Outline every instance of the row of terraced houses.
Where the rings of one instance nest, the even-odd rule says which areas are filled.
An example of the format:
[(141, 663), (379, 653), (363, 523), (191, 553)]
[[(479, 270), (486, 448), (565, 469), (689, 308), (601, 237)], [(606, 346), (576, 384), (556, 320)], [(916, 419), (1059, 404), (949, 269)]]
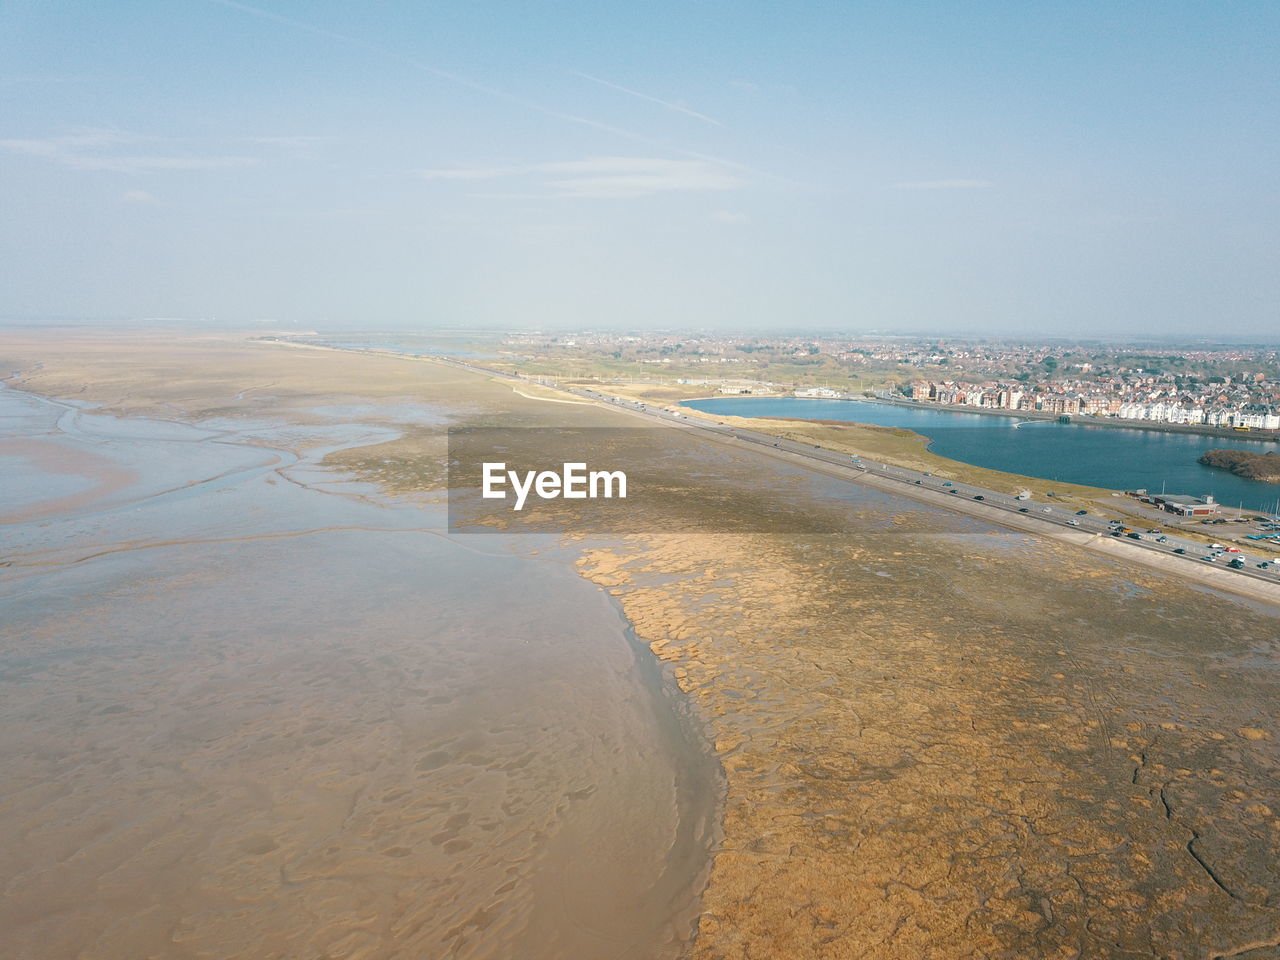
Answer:
[(993, 409), (1034, 411), (1058, 414), (1103, 416), (1156, 422), (1270, 430), (1280, 430), (1280, 407), (1263, 403), (1254, 403), (1222, 393), (1197, 397), (1186, 395), (1161, 396), (1162, 391), (1152, 391), (1157, 395), (1140, 398), (1109, 393), (1071, 390), (1060, 392), (1027, 390), (1021, 387), (994, 383), (975, 384), (947, 381), (942, 382), (918, 381), (910, 385), (906, 394), (915, 401)]

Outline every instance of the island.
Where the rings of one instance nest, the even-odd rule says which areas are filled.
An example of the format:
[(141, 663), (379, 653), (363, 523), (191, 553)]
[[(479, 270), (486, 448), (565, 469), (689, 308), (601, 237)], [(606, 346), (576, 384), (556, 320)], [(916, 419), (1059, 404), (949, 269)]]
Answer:
[(1226, 469), (1241, 477), (1273, 483), (1280, 483), (1280, 453), (1275, 452), (1261, 453), (1232, 449), (1209, 450), (1199, 458), (1199, 462), (1208, 466)]

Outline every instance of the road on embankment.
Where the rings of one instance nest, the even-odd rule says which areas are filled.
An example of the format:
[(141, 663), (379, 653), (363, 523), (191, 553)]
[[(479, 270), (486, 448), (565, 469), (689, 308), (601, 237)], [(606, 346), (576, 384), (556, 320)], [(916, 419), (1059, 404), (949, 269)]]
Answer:
[[(760, 453), (830, 476), (855, 482), (927, 504), (977, 517), (1017, 530), (1044, 535), (1110, 556), (1123, 563), (1135, 563), (1192, 580), (1205, 586), (1280, 606), (1280, 563), (1243, 555), (1224, 547), (1219, 549), (1158, 529), (1117, 531), (1118, 521), (1110, 521), (1057, 504), (1025, 500), (985, 488), (944, 480), (935, 476), (754, 431), (585, 388), (571, 388), (439, 356), (439, 362), (504, 379), (552, 386), (564, 392), (608, 405), (638, 417), (696, 431), (721, 442), (742, 445), (749, 444)], [(1246, 565), (1236, 568), (1228, 565), (1238, 557)]]

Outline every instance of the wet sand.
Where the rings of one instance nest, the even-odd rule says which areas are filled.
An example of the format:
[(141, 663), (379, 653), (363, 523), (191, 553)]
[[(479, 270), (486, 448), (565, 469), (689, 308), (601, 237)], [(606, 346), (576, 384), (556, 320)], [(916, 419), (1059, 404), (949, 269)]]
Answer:
[[(6, 439), (37, 447), (19, 479), (28, 495), (0, 521), (0, 743), (6, 774), (0, 792), (0, 920), (6, 955), (19, 958), (498, 957), (675, 957), (689, 944), (714, 832), (719, 770), (679, 711), (680, 696), (658, 672), (607, 594), (580, 578), (554, 548), (486, 536), (480, 547), (443, 535), (444, 509), (425, 500), (394, 502), (319, 465), (325, 454), (395, 435), (395, 431), (327, 410), (288, 422), (204, 419), (189, 433), (174, 424), (87, 414), (67, 420), (63, 407), (0, 389)], [(54, 449), (57, 469), (93, 477), (106, 459), (121, 482), (95, 485), (72, 500), (37, 480)]]

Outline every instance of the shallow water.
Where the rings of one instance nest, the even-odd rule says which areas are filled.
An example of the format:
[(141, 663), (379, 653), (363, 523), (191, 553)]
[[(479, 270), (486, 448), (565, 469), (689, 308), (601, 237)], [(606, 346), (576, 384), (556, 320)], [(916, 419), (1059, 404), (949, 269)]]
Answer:
[(386, 427), (363, 424), (175, 423), (110, 418), (0, 389), (0, 445), (26, 443), (40, 454), (0, 462), (0, 741), (6, 775), (0, 789), (0, 923), (13, 956), (93, 957), (657, 957), (678, 955), (691, 936), (714, 823), (719, 771), (680, 712), (682, 700), (631, 635), (614, 602), (553, 551), (533, 557), (533, 538), (449, 538), (439, 505), (382, 500), (368, 484), (339, 483), (315, 462), (325, 451), (386, 438)]

